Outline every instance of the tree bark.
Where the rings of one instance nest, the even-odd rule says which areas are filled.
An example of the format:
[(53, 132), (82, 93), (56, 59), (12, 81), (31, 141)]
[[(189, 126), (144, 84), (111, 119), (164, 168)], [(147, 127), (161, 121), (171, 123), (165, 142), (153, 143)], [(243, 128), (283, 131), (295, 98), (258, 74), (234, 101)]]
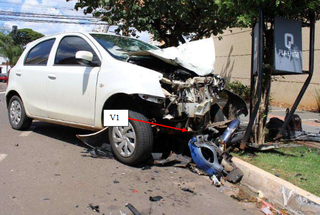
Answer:
[[(255, 125), (253, 129), (254, 133), (253, 139), (255, 143), (259, 144), (260, 145), (265, 144), (267, 130), (266, 129), (266, 125), (269, 109), (269, 105), (272, 75), (270, 69), (266, 69), (264, 68), (263, 71), (262, 92), (261, 99)], [(264, 44), (263, 57), (264, 67), (273, 65), (273, 26), (269, 26), (271, 27), (267, 30), (265, 26), (265, 37)], [(258, 88), (256, 83), (255, 90), (255, 97), (257, 100), (257, 90)]]
[(266, 72), (264, 76), (264, 81), (262, 88), (261, 103), (260, 103), (256, 121), (254, 128), (254, 142), (260, 145), (264, 144), (265, 143), (266, 131), (266, 126), (267, 118), (269, 110), (269, 100), (271, 84), (271, 74), (270, 72)]

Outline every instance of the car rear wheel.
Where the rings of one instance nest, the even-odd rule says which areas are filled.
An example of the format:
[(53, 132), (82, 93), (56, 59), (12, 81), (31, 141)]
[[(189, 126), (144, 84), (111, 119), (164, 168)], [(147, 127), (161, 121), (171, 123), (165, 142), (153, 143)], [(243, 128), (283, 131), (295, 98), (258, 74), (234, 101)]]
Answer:
[(9, 121), (13, 129), (18, 130), (28, 130), (32, 123), (32, 119), (27, 116), (25, 110), (22, 100), (17, 96), (13, 96), (9, 101), (8, 110)]
[[(153, 145), (153, 135), (151, 127), (149, 124), (144, 123), (132, 120), (129, 120), (129, 126), (125, 127), (122, 126), (112, 127), (109, 128), (109, 139), (111, 146), (113, 152), (116, 158), (123, 163), (129, 165), (135, 165), (140, 163), (144, 161), (150, 157)], [(149, 121), (144, 115), (133, 111), (129, 111), (129, 118), (138, 119), (138, 120)]]

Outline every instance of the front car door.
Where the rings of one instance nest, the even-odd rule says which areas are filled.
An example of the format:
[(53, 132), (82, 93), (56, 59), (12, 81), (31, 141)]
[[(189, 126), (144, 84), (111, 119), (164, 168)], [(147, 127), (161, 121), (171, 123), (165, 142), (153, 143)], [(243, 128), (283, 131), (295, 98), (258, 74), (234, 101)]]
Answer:
[[(98, 54), (99, 54), (97, 48), (83, 35), (78, 34), (74, 35), (64, 35), (55, 47), (56, 52), (47, 71), (47, 90), (48, 112), (48, 118), (52, 119), (80, 124), (93, 126), (94, 124), (95, 103), (97, 79), (101, 63)], [(76, 60), (75, 56), (78, 51), (90, 51), (93, 55), (93, 61), (91, 65), (85, 65)]]
[(23, 62), (23, 66), (17, 66), (14, 70), (16, 83), (22, 98), (27, 111), (32, 116), (44, 118), (48, 117), (47, 116), (47, 109), (46, 86), (46, 74), (48, 58), (56, 38), (51, 39), (45, 40), (33, 46), (28, 52)]

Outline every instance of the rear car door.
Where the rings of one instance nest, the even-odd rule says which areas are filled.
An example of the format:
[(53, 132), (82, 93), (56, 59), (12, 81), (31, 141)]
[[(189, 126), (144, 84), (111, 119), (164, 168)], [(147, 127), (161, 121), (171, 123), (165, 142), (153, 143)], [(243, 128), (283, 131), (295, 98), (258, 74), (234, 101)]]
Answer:
[(15, 76), (15, 81), (18, 87), (25, 106), (27, 110), (30, 115), (35, 116), (46, 118), (47, 116), (47, 109), (46, 86), (46, 72), (49, 55), (55, 41), (55, 39), (53, 38), (41, 42), (32, 47), (27, 54), (23, 62), (23, 66), (15, 68), (14, 72)]
[[(87, 125), (94, 125), (95, 102), (97, 78), (101, 63), (98, 54), (98, 50), (84, 35), (78, 34), (76, 35), (67, 35), (62, 37), (56, 49), (56, 53), (51, 66), (50, 65), (47, 71), (47, 90), (48, 112), (48, 117), (52, 119)], [(93, 55), (93, 63), (91, 66), (82, 64), (76, 60), (75, 56), (78, 51), (90, 51)]]

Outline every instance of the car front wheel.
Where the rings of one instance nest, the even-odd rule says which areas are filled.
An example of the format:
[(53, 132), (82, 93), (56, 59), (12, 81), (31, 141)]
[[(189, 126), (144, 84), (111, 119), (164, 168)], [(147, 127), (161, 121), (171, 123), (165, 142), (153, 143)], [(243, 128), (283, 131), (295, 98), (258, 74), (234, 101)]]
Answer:
[[(140, 163), (144, 161), (150, 157), (153, 145), (153, 135), (151, 127), (149, 124), (144, 123), (132, 120), (129, 120), (129, 126), (125, 127), (122, 126), (112, 127), (109, 128), (109, 139), (111, 146), (113, 152), (117, 159), (123, 163), (129, 165), (135, 165)], [(138, 120), (149, 121), (144, 115), (133, 111), (129, 111), (129, 118), (138, 119)]]
[(18, 96), (14, 96), (10, 99), (9, 103), (8, 108), (9, 121), (13, 129), (18, 130), (27, 130), (31, 126), (32, 120), (26, 114), (24, 106), (22, 101)]

